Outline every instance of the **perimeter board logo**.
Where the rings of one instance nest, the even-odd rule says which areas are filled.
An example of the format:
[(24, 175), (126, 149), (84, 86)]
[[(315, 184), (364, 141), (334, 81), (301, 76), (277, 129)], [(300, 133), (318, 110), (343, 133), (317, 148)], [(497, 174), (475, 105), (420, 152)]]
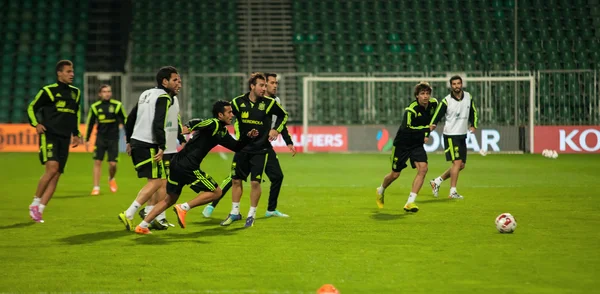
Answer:
[(379, 130), (376, 137), (377, 141), (377, 147), (379, 151), (383, 151), (385, 152), (391, 150), (393, 145), (393, 140), (390, 140), (389, 133), (386, 129), (383, 129)]

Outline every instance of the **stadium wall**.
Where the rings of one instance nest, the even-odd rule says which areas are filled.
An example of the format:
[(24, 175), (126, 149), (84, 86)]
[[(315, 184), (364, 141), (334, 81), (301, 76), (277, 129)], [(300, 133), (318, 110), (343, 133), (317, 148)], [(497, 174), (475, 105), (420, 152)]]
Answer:
[[(398, 126), (372, 125), (364, 126), (313, 126), (309, 128), (308, 144), (310, 152), (379, 152), (388, 153), (391, 149)], [(535, 153), (541, 153), (543, 149), (551, 149), (563, 153), (600, 153), (600, 126), (535, 126)], [(467, 145), (470, 151), (477, 152), (481, 150), (490, 152), (516, 153), (528, 149), (527, 138), (528, 130), (524, 128), (505, 126), (482, 126), (473, 134), (469, 134)], [(38, 136), (29, 124), (0, 124), (0, 152), (38, 152)], [(439, 152), (444, 150), (441, 133), (436, 130), (430, 134), (430, 142), (424, 146), (427, 152)], [(287, 127), (298, 151), (303, 152), (301, 147), (306, 140), (302, 135), (302, 126), (291, 125)], [(281, 136), (273, 144), (276, 152), (289, 152)], [(124, 134), (121, 129), (120, 151), (125, 152)], [(85, 147), (82, 145), (71, 149), (72, 152), (86, 152)], [(219, 146), (212, 151), (217, 152), (229, 152), (224, 148)], [(92, 147), (95, 140), (95, 131), (89, 140)], [(85, 125), (81, 124), (80, 131), (85, 132)], [(437, 130), (442, 130), (444, 125), (440, 125)], [(228, 130), (233, 134), (233, 127)]]
[[(488, 152), (505, 152), (509, 153), (522, 152), (527, 146), (523, 144), (526, 139), (522, 136), (527, 133), (525, 128), (521, 128), (521, 137), (520, 136), (520, 127), (502, 126), (490, 126), (482, 126), (473, 134), (469, 134), (467, 140), (467, 146), (470, 151), (477, 152), (482, 150)], [(356, 151), (371, 152), (378, 151), (387, 152), (391, 150), (398, 126), (391, 126), (361, 126), (351, 127), (349, 142), (351, 151)], [(439, 125), (437, 129), (430, 134), (429, 143), (424, 145), (427, 152), (439, 152), (444, 151), (442, 132), (444, 125)]]
[(535, 126), (535, 134), (534, 153), (540, 153), (545, 149), (555, 150), (560, 153), (600, 153), (600, 126)]
[[(0, 152), (38, 152), (39, 150), (38, 136), (35, 129), (28, 124), (0, 124)], [(125, 151), (124, 131), (121, 128), (121, 141), (119, 145), (119, 148), (121, 152)], [(71, 147), (70, 152), (87, 152), (83, 144), (75, 148)], [(95, 137), (95, 130), (90, 137), (90, 145), (89, 152), (93, 151), (93, 147), (95, 142), (96, 136)], [(84, 135), (86, 130), (86, 124), (81, 124), (79, 129)]]

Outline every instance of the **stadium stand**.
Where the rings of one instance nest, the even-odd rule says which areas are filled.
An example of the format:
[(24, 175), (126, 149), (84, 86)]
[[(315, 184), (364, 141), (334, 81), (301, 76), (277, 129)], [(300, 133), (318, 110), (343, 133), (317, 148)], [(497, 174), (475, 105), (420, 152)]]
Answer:
[[(147, 0), (141, 0), (133, 2), (133, 21), (131, 58), (132, 72), (153, 72), (162, 65), (169, 64), (176, 64), (180, 70), (185, 71), (192, 70), (196, 72), (238, 72), (238, 52), (236, 18), (236, 1), (227, 1), (222, 3), (206, 1), (192, 1), (158, 2)], [(161, 11), (168, 10), (172, 13), (156, 13), (156, 10)]]
[[(515, 4), (514, 0), (426, 0), (422, 1), (314, 0), (288, 0), (290, 4), (286, 12), (291, 20), (291, 35), (297, 72), (319, 74), (338, 73), (364, 75), (406, 73), (435, 76), (447, 71), (456, 71), (478, 73), (509, 72), (515, 70), (515, 57), (519, 71), (574, 70), (568, 73), (541, 78), (537, 88), (540, 98), (540, 122), (550, 124), (556, 121), (557, 115), (574, 123), (589, 121), (590, 113), (581, 114), (597, 93), (586, 89), (586, 74), (575, 70), (597, 70), (600, 63), (599, 41), (600, 33), (600, 0), (544, 0), (518, 1), (517, 57), (514, 53), (515, 24), (514, 20)], [(125, 70), (130, 73), (153, 73), (160, 65), (174, 64), (184, 73), (239, 73), (246, 70), (249, 65), (240, 66), (240, 46), (244, 45), (238, 35), (245, 23), (237, 16), (253, 2), (226, 1), (176, 0), (169, 2), (132, 0), (130, 44)], [(72, 59), (76, 67), (76, 86), (83, 87), (83, 73), (99, 62), (91, 56), (104, 56), (85, 51), (94, 50), (90, 15), (91, 1), (45, 1), (23, 0), (2, 2), (3, 17), (0, 21), (0, 33), (6, 37), (2, 45), (2, 74), (16, 73), (12, 79), (1, 79), (0, 122), (26, 122), (25, 108), (42, 84), (53, 82), (53, 65), (60, 59)], [(194, 96), (193, 113), (205, 113), (209, 101), (198, 97), (228, 97), (232, 95), (223, 88), (240, 88), (240, 79), (233, 80), (204, 78), (190, 84)], [(318, 111), (336, 114), (323, 117), (323, 123), (363, 123), (365, 114), (359, 109), (335, 109), (330, 105), (322, 105)], [(326, 83), (322, 83), (317, 91), (343, 97), (362, 94), (363, 89), (350, 87), (340, 90), (328, 89)], [(378, 86), (374, 90), (381, 98), (380, 105), (391, 105), (398, 90)], [(393, 107), (378, 109), (377, 122), (389, 121), (398, 110)], [(514, 119), (514, 112), (495, 111), (494, 118), (497, 122), (509, 122)], [(514, 86), (507, 85), (494, 90), (504, 99), (515, 92)], [(291, 78), (297, 91), (294, 96), (301, 97), (301, 78)], [(300, 102), (290, 101), (294, 106), (292, 120), (299, 118)], [(569, 103), (555, 102), (568, 98)], [(516, 101), (525, 101), (524, 94)], [(474, 93), (480, 89), (468, 89)]]
[(88, 1), (46, 1), (22, 0), (20, 1), (8, 1), (3, 9), (3, 17), (0, 21), (0, 34), (6, 36), (2, 46), (2, 70), (3, 78), (0, 87), (0, 122), (9, 122), (18, 123), (27, 121), (26, 112), (27, 105), (35, 96), (41, 86), (55, 82), (54, 66), (61, 59), (69, 59), (73, 61), (75, 66), (75, 86), (82, 87), (83, 76), (86, 69), (85, 58), (85, 47), (87, 36), (87, 23)]
[[(141, 0), (133, 2), (133, 8), (131, 62), (131, 71), (138, 73), (153, 73), (161, 66), (168, 64), (176, 65), (181, 73), (193, 72), (200, 73), (233, 73), (239, 71), (239, 60), (236, 12), (236, 1), (187, 1), (159, 2), (148, 0)], [(215, 97), (224, 98), (223, 92), (225, 86), (210, 79), (204, 79), (199, 82), (188, 80), (193, 88), (189, 90), (197, 97)], [(193, 112), (199, 115), (210, 115), (211, 99), (194, 99)], [(156, 10), (164, 11), (168, 9), (172, 13), (155, 13)]]
[[(294, 35), (298, 72), (355, 72), (456, 71), (491, 71), (514, 70), (514, 2), (509, 0), (479, 1), (475, 0), (413, 1), (406, 3), (395, 1), (359, 1), (308, 0), (293, 2)], [(585, 0), (571, 1), (537, 1), (524, 1), (518, 9), (519, 18), (517, 39), (519, 70), (560, 69), (586, 69), (594, 67), (599, 61), (594, 49), (598, 42), (597, 31), (594, 18), (599, 9), (588, 9), (589, 2)]]
[[(299, 72), (323, 73), (338, 72), (344, 73), (403, 72), (414, 72), (416, 76), (425, 72), (432, 74), (449, 71), (472, 72), (506, 72), (515, 70), (514, 42), (515, 32), (514, 14), (515, 4), (512, 0), (480, 1), (476, 0), (412, 1), (407, 3), (396, 1), (359, 1), (308, 0), (293, 2), (294, 44)], [(597, 0), (555, 1), (519, 1), (518, 13), (517, 49), (518, 71), (547, 70), (573, 70), (597, 68), (600, 61), (598, 47), (600, 5)], [(540, 80), (539, 89), (543, 107), (539, 119), (541, 123), (551, 124), (556, 123), (558, 118), (576, 123), (590, 119), (580, 112), (590, 100), (590, 93), (583, 91), (582, 73), (572, 72), (561, 78)], [(515, 113), (504, 109), (493, 114), (494, 122), (503, 123), (515, 123)], [(514, 86), (502, 86), (492, 91), (499, 94), (499, 104), (512, 102), (507, 100), (515, 91)], [(527, 93), (521, 89), (518, 99), (519, 111), (526, 109)], [(380, 84), (375, 90), (385, 98), (396, 90)], [(395, 111), (380, 109), (377, 118), (382, 121), (389, 120)], [(338, 123), (364, 123), (358, 110), (349, 109), (355, 119)], [(552, 101), (566, 100), (565, 93), (573, 94), (572, 101), (559, 103), (559, 108)], [(330, 90), (326, 83), (321, 83), (317, 91), (324, 93)], [(316, 101), (318, 109), (335, 111), (327, 105), (319, 105), (320, 101)], [(337, 123), (317, 114), (326, 123)], [(344, 99), (346, 94), (334, 93)], [(390, 101), (385, 101), (382, 105), (392, 105)], [(471, 87), (470, 92), (479, 91)]]

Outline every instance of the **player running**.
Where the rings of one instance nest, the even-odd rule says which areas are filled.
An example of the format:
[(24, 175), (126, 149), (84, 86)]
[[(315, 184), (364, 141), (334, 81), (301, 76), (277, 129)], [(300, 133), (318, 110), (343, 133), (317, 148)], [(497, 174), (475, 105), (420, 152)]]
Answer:
[(430, 85), (426, 82), (421, 82), (415, 86), (414, 93), (416, 100), (411, 103), (405, 110), (403, 117), (402, 123), (398, 130), (393, 144), (392, 155), (392, 171), (384, 177), (383, 183), (377, 189), (377, 195), (376, 202), (379, 208), (383, 208), (384, 204), (384, 195), (385, 189), (399, 177), (402, 170), (407, 167), (406, 162), (409, 158), (412, 168), (417, 168), (417, 174), (413, 182), (411, 192), (403, 209), (408, 212), (417, 212), (419, 207), (414, 203), (418, 193), (422, 186), (428, 169), (427, 156), (423, 144), (428, 142), (429, 132), (429, 123), (437, 107), (438, 103), (436, 99), (431, 97), (432, 89)]
[(231, 103), (226, 101), (217, 101), (213, 106), (213, 119), (204, 120), (188, 127), (194, 132), (193, 138), (189, 140), (183, 149), (172, 158), (167, 186), (167, 195), (166, 199), (156, 204), (143, 221), (134, 229), (137, 234), (150, 234), (149, 225), (154, 218), (169, 207), (176, 203), (185, 185), (189, 185), (192, 190), (200, 194), (190, 201), (174, 207), (180, 226), (185, 229), (186, 224), (185, 219), (187, 211), (197, 206), (206, 204), (218, 198), (222, 192), (212, 177), (199, 168), (202, 161), (209, 151), (217, 145), (221, 145), (233, 151), (238, 151), (245, 147), (258, 133), (257, 129), (252, 129), (238, 142), (227, 132), (226, 125), (230, 125), (233, 118)]

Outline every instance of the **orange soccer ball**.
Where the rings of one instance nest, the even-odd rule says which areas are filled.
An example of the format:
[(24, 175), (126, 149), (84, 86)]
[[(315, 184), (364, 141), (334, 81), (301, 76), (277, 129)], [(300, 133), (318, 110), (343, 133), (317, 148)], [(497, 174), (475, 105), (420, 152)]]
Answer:
[(326, 284), (322, 286), (317, 290), (317, 294), (340, 294), (340, 292), (331, 284)]

